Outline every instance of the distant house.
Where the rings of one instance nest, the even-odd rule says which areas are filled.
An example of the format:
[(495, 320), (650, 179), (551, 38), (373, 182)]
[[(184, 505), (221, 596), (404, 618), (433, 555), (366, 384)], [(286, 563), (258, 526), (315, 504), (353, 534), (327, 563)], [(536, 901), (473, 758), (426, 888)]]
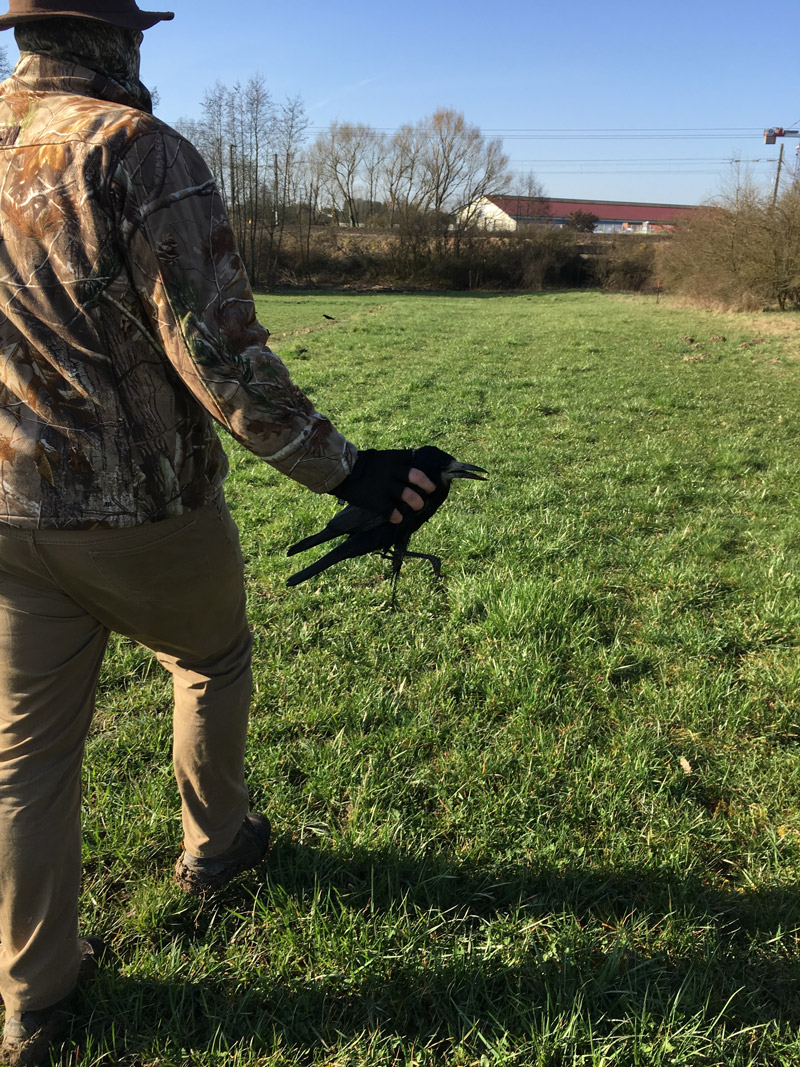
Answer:
[(531, 197), (491, 196), (482, 198), (469, 207), (477, 224), (489, 230), (513, 231), (532, 224), (545, 224), (557, 227), (567, 227), (571, 215), (576, 212), (595, 215), (598, 219), (594, 232), (605, 233), (647, 233), (670, 232), (678, 221), (689, 218), (699, 208), (689, 205), (596, 201), (575, 199), (559, 200)]

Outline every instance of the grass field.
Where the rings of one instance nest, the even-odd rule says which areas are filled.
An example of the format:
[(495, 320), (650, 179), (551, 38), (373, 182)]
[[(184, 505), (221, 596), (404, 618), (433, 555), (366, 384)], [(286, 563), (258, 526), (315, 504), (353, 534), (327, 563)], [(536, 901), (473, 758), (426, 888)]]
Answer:
[(232, 444), (229, 495), (247, 560), (257, 676), (248, 769), (254, 807), (272, 818), (277, 835), (266, 879), (252, 874), (205, 905), (184, 897), (170, 879), (181, 828), (170, 764), (170, 691), (151, 655), (121, 640), (107, 659), (86, 770), (84, 927), (111, 940), (118, 964), (102, 976), (63, 1055), (63, 1064), (167, 1065), (553, 1067), (572, 1065), (800, 1065), (800, 706), (800, 322), (796, 316), (717, 316), (631, 297), (565, 293), (520, 295), (281, 295), (259, 298), (260, 314), (291, 373), (347, 436), (364, 447), (433, 443), (492, 472), (487, 484), (463, 483), (412, 546), (444, 559), (440, 585), (422, 562), (407, 562), (392, 612), (386, 561), (362, 558), (291, 591), (285, 547), (327, 520), (336, 504), (297, 487)]

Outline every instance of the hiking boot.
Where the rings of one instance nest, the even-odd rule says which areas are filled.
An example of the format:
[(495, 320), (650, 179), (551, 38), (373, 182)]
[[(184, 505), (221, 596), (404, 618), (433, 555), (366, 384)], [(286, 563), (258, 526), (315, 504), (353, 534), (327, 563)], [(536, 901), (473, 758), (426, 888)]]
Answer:
[(33, 1067), (49, 1060), (50, 1047), (61, 1037), (68, 1027), (71, 1016), (66, 1006), (78, 987), (92, 980), (98, 968), (98, 964), (105, 947), (100, 938), (91, 937), (79, 940), (81, 959), (75, 990), (58, 1003), (48, 1008), (18, 1012), (6, 1012), (2, 1041), (0, 1045), (0, 1063), (6, 1067)]
[(10, 1067), (34, 1067), (48, 1060), (51, 1047), (66, 1032), (70, 1019), (70, 1013), (59, 1006), (55, 1006), (45, 1009), (18, 1013), (6, 1014), (2, 1043), (0, 1047), (0, 1064)]
[(271, 828), (269, 820), (262, 814), (250, 813), (246, 817), (232, 845), (222, 855), (212, 858), (195, 857), (184, 850), (178, 859), (175, 871), (175, 878), (182, 889), (189, 894), (205, 894), (221, 888), (243, 871), (256, 867), (266, 856), (269, 849)]

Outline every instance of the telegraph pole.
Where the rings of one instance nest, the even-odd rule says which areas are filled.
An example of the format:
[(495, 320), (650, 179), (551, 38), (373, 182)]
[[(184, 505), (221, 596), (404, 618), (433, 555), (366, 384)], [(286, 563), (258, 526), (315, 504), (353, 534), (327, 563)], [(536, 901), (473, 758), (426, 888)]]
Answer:
[[(794, 129), (787, 129), (780, 127), (772, 127), (764, 130), (764, 143), (768, 145), (775, 145), (776, 139), (788, 136), (800, 136), (800, 130)], [(778, 161), (776, 178), (773, 192), (772, 203), (773, 209), (777, 202), (781, 172), (784, 158), (784, 144), (781, 142), (780, 152)]]
[(230, 212), (232, 219), (235, 212), (236, 189), (235, 186), (235, 166), (234, 151), (236, 147), (236, 143), (230, 143), (229, 148), (230, 180), (231, 186), (231, 199)]
[(776, 176), (773, 194), (772, 203), (773, 209), (776, 205), (778, 196), (780, 178), (784, 154), (784, 144), (781, 143)]

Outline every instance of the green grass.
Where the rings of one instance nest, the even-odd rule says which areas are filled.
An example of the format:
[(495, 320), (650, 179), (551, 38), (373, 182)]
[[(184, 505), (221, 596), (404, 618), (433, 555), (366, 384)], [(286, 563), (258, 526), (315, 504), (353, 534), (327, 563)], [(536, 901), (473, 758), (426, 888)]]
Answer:
[(266, 881), (253, 874), (205, 905), (185, 898), (169, 879), (181, 831), (170, 761), (170, 687), (148, 653), (120, 640), (106, 662), (86, 771), (84, 927), (109, 938), (118, 957), (83, 1008), (63, 1064), (379, 1067), (435, 1064), (524, 1066), (800, 1065), (800, 893), (800, 653), (800, 376), (796, 318), (714, 316), (641, 299), (569, 293), (503, 296), (317, 294), (260, 298), (260, 314), (296, 381), (354, 442), (365, 447), (434, 443), (491, 471), (489, 483), (463, 483), (412, 546), (443, 557), (441, 584), (420, 561), (406, 563), (393, 612), (386, 562), (374, 557), (348, 563), (293, 591), (283, 585), (293, 568), (284, 548), (333, 514), (333, 499), (311, 495), (233, 445), (229, 494), (247, 559), (257, 678), (247, 768), (254, 806), (269, 813), (278, 834)]

